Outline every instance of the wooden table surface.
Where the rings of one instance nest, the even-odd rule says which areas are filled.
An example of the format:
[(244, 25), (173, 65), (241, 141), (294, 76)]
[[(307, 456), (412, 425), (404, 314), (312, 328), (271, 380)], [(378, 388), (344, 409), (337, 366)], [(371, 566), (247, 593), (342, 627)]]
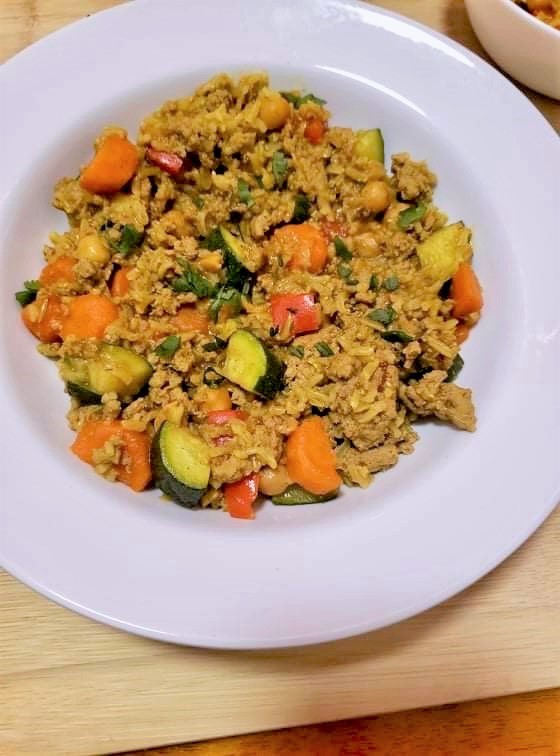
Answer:
[[(559, 509), (521, 549), (485, 579), (444, 604), (397, 626), (345, 641), (310, 648), (248, 653), (231, 653), (180, 648), (132, 637), (59, 608), (0, 571), (0, 754), (75, 754), (115, 752), (417, 708), (560, 686), (560, 513)], [(439, 754), (560, 754), (560, 689), (357, 720), (160, 749), (156, 753), (237, 756), (264, 754)], [(118, 3), (113, 0), (0, 0), (0, 60), (6, 59), (45, 34), (76, 19)], [(481, 54), (460, 0), (378, 0), (377, 4), (400, 12), (442, 31)], [(555, 126), (560, 129), (560, 103), (532, 93), (528, 95)]]

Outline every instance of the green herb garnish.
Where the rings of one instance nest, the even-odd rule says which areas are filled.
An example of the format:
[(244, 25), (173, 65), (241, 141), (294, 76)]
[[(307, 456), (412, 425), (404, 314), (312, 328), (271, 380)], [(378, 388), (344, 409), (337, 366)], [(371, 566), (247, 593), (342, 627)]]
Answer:
[(461, 371), (464, 365), (464, 361), (459, 353), (457, 354), (450, 366), (447, 372), (447, 377), (444, 382), (453, 382)]
[(394, 343), (399, 343), (406, 344), (413, 341), (413, 337), (401, 330), (389, 330), (391, 331), (386, 331), (380, 334), (382, 338), (389, 342)]
[(200, 298), (212, 297), (216, 293), (216, 288), (214, 284), (197, 270), (193, 265), (186, 261), (182, 261), (183, 272), (182, 276), (175, 278), (171, 283), (172, 288), (177, 292), (191, 292)]
[(226, 347), (227, 343), (228, 342), (218, 337), (216, 337), (214, 341), (205, 343), (203, 346), (203, 351), (210, 352), (214, 351), (218, 351)]
[(384, 308), (378, 308), (370, 311), (367, 317), (373, 321), (382, 323), (384, 325), (389, 325), (395, 318), (397, 314), (395, 310), (390, 306)]
[(352, 259), (352, 254), (344, 242), (340, 237), (336, 236), (334, 240), (335, 253), (337, 257), (345, 261), (348, 261)]
[(35, 300), (40, 287), (39, 281), (35, 280), (24, 281), (24, 289), (15, 293), (15, 297), (18, 303), (23, 307), (29, 304)]
[(204, 370), (203, 379), (203, 383), (208, 386), (214, 388), (218, 386), (226, 380), (212, 367), (208, 367)]
[(141, 245), (144, 236), (143, 232), (138, 231), (134, 226), (127, 224), (122, 227), (120, 238), (118, 241), (110, 240), (109, 241), (111, 248), (126, 258), (133, 250)]
[(309, 102), (312, 102), (322, 106), (326, 104), (326, 100), (320, 98), (311, 93), (306, 94), (302, 96), (297, 94), (293, 92), (281, 92), (280, 94), (297, 109), (302, 105)]
[(208, 235), (202, 240), (201, 245), (202, 246), (212, 251), (222, 249), (224, 243), (220, 228), (216, 227), (210, 231)]
[(254, 203), (254, 202), (249, 186), (245, 180), (239, 177), (238, 182), (238, 193), (240, 201), (247, 205), (247, 207), (251, 207)]
[(157, 356), (164, 358), (171, 358), (179, 348), (181, 344), (181, 338), (176, 335), (170, 335), (163, 340), (154, 351)]
[(282, 186), (286, 178), (288, 170), (288, 162), (285, 154), (281, 151), (275, 151), (272, 157), (272, 171), (278, 188)]
[(398, 218), (398, 224), (400, 228), (404, 230), (422, 219), (426, 213), (427, 207), (424, 203), (421, 202), (416, 205), (408, 208), (400, 212)]
[(352, 277), (352, 268), (345, 263), (340, 263), (337, 268), (337, 271), (340, 277), (344, 280), (346, 284), (351, 285), (356, 285), (358, 282), (358, 280)]
[(392, 275), (388, 277), (383, 281), (383, 287), (388, 291), (394, 291), (398, 289), (400, 285), (399, 277)]
[(219, 313), (223, 306), (227, 304), (231, 308), (230, 316), (235, 317), (238, 315), (241, 309), (241, 295), (239, 291), (230, 287), (224, 286), (219, 289), (209, 308), (208, 313), (211, 319), (215, 322), (218, 320)]
[(305, 352), (304, 347), (295, 345), (293, 345), (288, 348), (288, 353), (299, 358), (303, 358)]
[(324, 341), (320, 341), (315, 344), (315, 347), (318, 353), (323, 357), (333, 356), (334, 353), (330, 346)]
[(297, 224), (305, 222), (310, 216), (311, 201), (305, 194), (297, 194), (295, 197), (295, 201), (294, 210), (291, 222)]
[(374, 274), (372, 274), (369, 281), (368, 289), (373, 292), (377, 291), (379, 287), (378, 277)]
[(198, 195), (194, 195), (192, 198), (193, 203), (198, 209), (202, 209), (204, 206), (204, 199), (202, 196)]

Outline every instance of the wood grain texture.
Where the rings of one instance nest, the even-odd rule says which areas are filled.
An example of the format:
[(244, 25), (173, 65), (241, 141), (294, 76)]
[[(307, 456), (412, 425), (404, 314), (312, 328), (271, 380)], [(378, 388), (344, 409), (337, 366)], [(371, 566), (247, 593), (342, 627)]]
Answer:
[(379, 756), (499, 756), (522, 753), (526, 756), (554, 756), (560, 753), (560, 689), (447, 706), (431, 709), (424, 709), (344, 722), (323, 724), (301, 728), (228, 738), (217, 741), (168, 747), (134, 752), (135, 756), (365, 756), (369, 754)]
[[(397, 626), (349, 640), (310, 648), (270, 652), (230, 653), (180, 648), (126, 635), (83, 618), (48, 602), (6, 574), (0, 572), (0, 755), (104, 753), (366, 715), (550, 687), (560, 685), (560, 514), (558, 510), (526, 545), (484, 580), (441, 606)], [(0, 58), (4, 59), (51, 30), (90, 13), (118, 3), (111, 0), (0, 0)], [(377, 3), (401, 12), (441, 30), (478, 51), (461, 3), (450, 0), (388, 0)], [(419, 715), (408, 714), (373, 725), (351, 724), (383, 742)], [(440, 712), (429, 726), (445, 735), (466, 727), (474, 733), (473, 717), (451, 722)], [(551, 734), (535, 726), (533, 741), (526, 739), (527, 753), (553, 754)], [(506, 711), (496, 704), (495, 728), (514, 726), (520, 716), (512, 703)], [(532, 98), (556, 126), (560, 128), (560, 104), (532, 94)], [(542, 694), (541, 716), (556, 724), (553, 694)], [(257, 740), (253, 750), (221, 750), (214, 753), (263, 753)], [(435, 748), (428, 753), (462, 753), (454, 747), (439, 751)], [(320, 746), (315, 753), (330, 753)], [(398, 753), (423, 753), (415, 749)]]

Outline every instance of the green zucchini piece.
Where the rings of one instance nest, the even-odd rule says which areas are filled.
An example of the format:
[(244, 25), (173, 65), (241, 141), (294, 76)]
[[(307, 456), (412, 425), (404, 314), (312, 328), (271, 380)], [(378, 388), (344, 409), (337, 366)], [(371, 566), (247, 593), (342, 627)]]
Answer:
[(354, 150), (357, 155), (384, 163), (385, 158), (384, 149), (384, 141), (382, 133), (378, 127), (374, 129), (357, 131), (357, 139), (354, 148)]
[(240, 291), (243, 287), (244, 283), (251, 278), (252, 273), (249, 267), (251, 264), (250, 259), (250, 255), (244, 242), (239, 238), (230, 233), (225, 227), (221, 226), (219, 229), (222, 240), (221, 248), (224, 256), (224, 263), (227, 273), (226, 285), (236, 289)]
[(152, 441), (152, 466), (155, 484), (160, 490), (178, 504), (188, 508), (197, 508), (201, 498), (208, 486), (210, 475), (210, 452), (206, 443), (187, 428), (166, 421), (162, 425)]
[(296, 484), (292, 484), (281, 494), (271, 497), (272, 502), (277, 505), (300, 505), (325, 502), (336, 498), (338, 494), (338, 490), (333, 491), (320, 495), (314, 494), (308, 491)]
[(248, 331), (243, 329), (237, 331), (230, 337), (226, 350), (226, 358), (222, 373), (227, 379), (243, 388), (267, 399), (271, 399), (284, 387), (283, 378), (285, 366), (258, 338)]
[(130, 399), (139, 393), (151, 376), (153, 371), (152, 367), (146, 359), (131, 350), (108, 344), (101, 344), (97, 355), (92, 359), (76, 358), (64, 358), (59, 367), (60, 375), (67, 385), (68, 392), (84, 403), (90, 404), (100, 402), (102, 395), (111, 392), (116, 393), (120, 399)]

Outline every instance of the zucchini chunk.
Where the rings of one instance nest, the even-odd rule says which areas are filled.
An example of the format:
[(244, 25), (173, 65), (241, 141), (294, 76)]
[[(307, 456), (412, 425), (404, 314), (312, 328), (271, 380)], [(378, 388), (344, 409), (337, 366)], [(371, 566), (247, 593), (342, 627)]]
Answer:
[(249, 252), (244, 243), (241, 239), (236, 237), (228, 231), (225, 227), (221, 226), (219, 230), (221, 235), (222, 241), (221, 247), (224, 257), (224, 266), (227, 272), (227, 276), (226, 285), (230, 286), (241, 291), (246, 281), (251, 279), (252, 273), (249, 267), (251, 265)]
[(384, 151), (384, 141), (382, 133), (378, 127), (374, 129), (358, 131), (354, 150), (357, 155), (361, 157), (365, 157), (383, 163), (385, 158)]
[(292, 484), (282, 493), (271, 497), (272, 502), (277, 505), (300, 505), (325, 502), (336, 498), (338, 494), (338, 489), (324, 494), (314, 494), (306, 490), (302, 487), (296, 484)]
[(147, 360), (133, 351), (125, 348), (103, 343), (95, 357), (90, 359), (80, 358), (64, 358), (59, 367), (60, 374), (67, 386), (68, 393), (77, 398), (84, 404), (100, 403), (103, 393), (115, 392), (122, 399), (131, 399), (140, 392), (151, 376), (153, 369)]
[(258, 338), (248, 331), (243, 329), (237, 331), (230, 337), (226, 350), (226, 358), (222, 373), (227, 379), (243, 388), (267, 399), (271, 399), (284, 387), (283, 378), (285, 366)]
[(187, 428), (166, 421), (162, 425), (152, 441), (152, 465), (155, 484), (160, 490), (178, 504), (188, 508), (197, 508), (201, 498), (207, 488), (210, 476), (210, 454), (207, 444)]

